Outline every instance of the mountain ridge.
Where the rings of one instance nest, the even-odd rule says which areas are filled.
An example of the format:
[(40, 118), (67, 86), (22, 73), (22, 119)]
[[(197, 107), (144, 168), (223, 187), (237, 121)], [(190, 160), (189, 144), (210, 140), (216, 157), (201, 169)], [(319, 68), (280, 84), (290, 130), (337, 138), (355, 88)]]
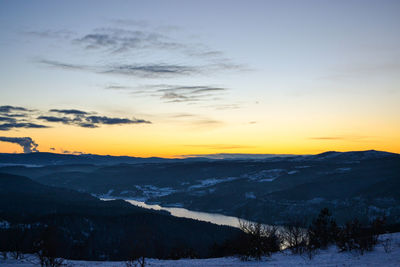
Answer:
[(305, 158), (319, 160), (325, 158), (337, 158), (353, 160), (379, 158), (393, 156), (400, 156), (400, 154), (391, 152), (372, 150), (366, 150), (362, 151), (348, 151), (344, 152), (334, 151), (328, 151), (313, 155), (270, 154), (239, 154), (231, 153), (212, 154), (215, 155), (225, 155), (226, 158), (207, 157), (207, 155), (197, 157), (175, 158), (151, 157), (114, 156), (109, 155), (87, 154), (82, 154), (78, 155), (72, 154), (63, 154), (47, 152), (17, 153), (0, 153), (0, 164), (4, 165), (31, 165), (31, 166), (78, 164), (110, 165), (123, 164), (161, 163), (170, 162), (181, 162), (225, 160), (262, 160), (301, 159)]

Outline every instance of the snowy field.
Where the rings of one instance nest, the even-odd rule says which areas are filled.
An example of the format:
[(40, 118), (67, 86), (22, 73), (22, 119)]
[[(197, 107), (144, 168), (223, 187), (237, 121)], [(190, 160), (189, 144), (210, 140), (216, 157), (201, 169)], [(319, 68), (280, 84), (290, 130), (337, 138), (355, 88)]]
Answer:
[[(376, 246), (375, 250), (371, 252), (366, 252), (363, 256), (356, 253), (338, 253), (336, 247), (332, 246), (329, 250), (321, 250), (311, 261), (305, 256), (293, 255), (288, 251), (277, 253), (262, 261), (241, 262), (238, 258), (233, 257), (206, 259), (197, 259), (165, 260), (147, 259), (147, 266), (166, 266), (170, 267), (174, 266), (178, 267), (191, 266), (279, 266), (283, 267), (288, 266), (377, 266), (381, 267), (394, 266), (400, 266), (400, 233), (382, 235), (379, 240), (383, 241), (388, 239), (390, 244), (386, 250), (382, 242)], [(0, 260), (0, 266), (11, 266), (26, 267), (37, 266), (37, 260), (31, 255), (26, 255), (25, 259), (19, 260), (7, 259), (9, 260)], [(121, 266), (125, 266), (125, 262), (100, 262), (78, 261), (65, 261), (65, 266), (80, 266), (84, 267), (97, 266), (116, 267)]]

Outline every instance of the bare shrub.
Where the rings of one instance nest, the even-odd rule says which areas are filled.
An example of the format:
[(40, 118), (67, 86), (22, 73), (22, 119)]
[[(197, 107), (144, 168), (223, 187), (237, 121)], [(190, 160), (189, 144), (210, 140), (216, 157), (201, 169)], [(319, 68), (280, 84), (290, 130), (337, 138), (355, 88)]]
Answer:
[(36, 251), (35, 253), (39, 261), (41, 266), (50, 267), (58, 267), (63, 265), (64, 259), (57, 257), (58, 248), (60, 244), (57, 238), (57, 228), (49, 226), (45, 229), (40, 236), (39, 240), (36, 241), (35, 246)]
[(378, 242), (378, 236), (382, 229), (385, 220), (381, 218), (375, 219), (370, 226), (364, 226), (356, 219), (346, 223), (346, 224), (340, 231), (336, 243), (338, 247), (341, 251), (357, 251), (362, 255), (366, 251), (372, 251)]
[(284, 248), (289, 248), (293, 254), (302, 254), (306, 251), (306, 247), (308, 243), (308, 233), (304, 220), (298, 219), (292, 219), (288, 224), (288, 225), (282, 228), (281, 233), (283, 240), (283, 244)]
[(146, 261), (144, 256), (143, 256), (133, 259), (130, 260), (125, 262), (125, 266), (128, 267), (145, 267), (146, 265)]
[(392, 243), (392, 238), (390, 237), (388, 238), (387, 238), (382, 241), (382, 245), (384, 249), (385, 252), (388, 253), (392, 252), (393, 248)]
[(271, 256), (272, 252), (279, 251), (281, 246), (281, 239), (277, 231), (277, 227), (264, 225), (260, 223), (239, 220), (239, 226), (243, 233), (240, 241), (241, 245), (238, 252), (239, 252), (241, 260), (248, 260), (252, 258), (259, 260), (264, 256)]

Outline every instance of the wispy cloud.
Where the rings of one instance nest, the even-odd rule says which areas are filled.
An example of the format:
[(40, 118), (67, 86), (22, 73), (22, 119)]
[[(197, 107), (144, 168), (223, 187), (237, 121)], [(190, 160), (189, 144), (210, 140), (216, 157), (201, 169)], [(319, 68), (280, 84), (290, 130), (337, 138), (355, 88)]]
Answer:
[(310, 137), (307, 139), (311, 140), (330, 141), (357, 141), (367, 139), (372, 137), (370, 136), (365, 136), (347, 135), (340, 135), (336, 136), (320, 136)]
[(0, 131), (8, 131), (13, 129), (26, 128), (49, 128), (49, 126), (44, 125), (40, 124), (24, 122), (13, 122), (9, 123), (6, 123), (0, 124)]
[[(167, 103), (178, 102), (192, 102), (210, 101), (215, 100), (229, 90), (228, 88), (219, 87), (213, 86), (200, 85), (192, 86), (182, 86), (174, 85), (161, 84), (157, 85), (148, 85), (140, 87), (134, 88), (129, 88), (133, 94), (138, 95), (143, 95), (147, 96), (156, 97), (163, 101)], [(120, 86), (115, 89), (120, 90)], [(107, 87), (108, 89), (111, 87)], [(124, 88), (128, 89), (127, 87)]]
[(150, 78), (169, 77), (187, 75), (192, 75), (200, 72), (200, 68), (196, 66), (180, 65), (166, 64), (163, 63), (159, 64), (146, 64), (142, 65), (138, 64), (126, 64), (120, 65), (116, 64), (104, 67), (99, 73), (111, 74), (115, 74), (139, 77), (146, 78)]
[(47, 29), (49, 30), (35, 31), (25, 31), (21, 33), (28, 35), (29, 36), (33, 36), (39, 38), (46, 38), (67, 39), (71, 38), (74, 34), (74, 32), (73, 31), (65, 30), (53, 30)]
[[(83, 46), (86, 49), (90, 49), (105, 50), (114, 53), (119, 53), (128, 52), (134, 50), (174, 50), (186, 48), (186, 45), (174, 40), (166, 35), (155, 31), (133, 30), (129, 30), (121, 28), (98, 28), (93, 31), (73, 40), (73, 43)], [(137, 25), (131, 23), (131, 26), (136, 27)]]
[[(154, 27), (145, 21), (115, 19), (110, 21), (115, 25), (111, 27), (99, 27), (79, 35), (63, 30), (49, 30), (25, 32), (36, 37), (55, 38), (64, 37), (70, 40), (62, 43), (81, 48), (85, 53), (89, 52), (100, 59), (88, 65), (44, 58), (38, 62), (49, 66), (67, 70), (91, 71), (96, 73), (126, 75), (144, 78), (150, 78), (169, 77), (185, 75), (210, 75), (220, 71), (243, 70), (248, 69), (242, 64), (236, 64), (221, 51), (211, 48), (200, 42), (193, 42), (192, 38), (185, 37), (181, 29), (165, 25), (161, 27)], [(156, 62), (153, 55), (158, 55), (162, 60)], [(184, 63), (177, 64), (173, 59), (178, 58)], [(171, 34), (171, 29), (181, 34)], [(133, 62), (129, 59), (136, 58)], [(120, 56), (124, 56), (123, 61)]]
[(193, 144), (189, 145), (184, 145), (185, 147), (189, 147), (204, 148), (220, 150), (235, 149), (243, 149), (254, 148), (254, 146), (235, 145), (233, 144)]
[(67, 63), (53, 60), (41, 59), (36, 61), (38, 62), (37, 63), (51, 67), (60, 69), (71, 70), (76, 70), (91, 71), (95, 71), (97, 70), (93, 67), (77, 64)]
[(63, 114), (67, 114), (80, 115), (85, 115), (89, 114), (88, 112), (80, 110), (74, 109), (52, 109), (48, 111), (53, 112), (55, 112)]
[(342, 140), (347, 139), (343, 137), (331, 136), (320, 136), (318, 137), (311, 137), (308, 139), (315, 140)]
[(144, 78), (149, 78), (153, 79), (158, 78), (168, 78), (180, 76), (207, 75), (214, 74), (221, 71), (233, 70), (235, 69), (242, 68), (238, 65), (220, 64), (198, 65), (171, 64), (165, 63), (139, 64), (123, 64), (117, 63), (98, 65), (85, 65), (45, 59), (36, 60), (36, 62), (44, 66), (65, 70), (85, 71), (100, 74), (107, 74), (120, 75)]
[(172, 77), (179, 76), (199, 74), (203, 71), (203, 67), (183, 65), (177, 65), (161, 63), (157, 64), (115, 64), (95, 65), (93, 66), (68, 63), (52, 60), (41, 59), (36, 62), (46, 66), (59, 69), (68, 70), (86, 71), (95, 73), (100, 74), (109, 74), (120, 75), (144, 78), (167, 78)]
[(205, 129), (209, 130), (214, 128), (218, 128), (224, 125), (225, 124), (224, 122), (219, 120), (211, 119), (203, 118), (205, 119), (194, 119), (189, 121), (188, 124), (189, 125), (193, 128), (197, 130), (200, 129)]

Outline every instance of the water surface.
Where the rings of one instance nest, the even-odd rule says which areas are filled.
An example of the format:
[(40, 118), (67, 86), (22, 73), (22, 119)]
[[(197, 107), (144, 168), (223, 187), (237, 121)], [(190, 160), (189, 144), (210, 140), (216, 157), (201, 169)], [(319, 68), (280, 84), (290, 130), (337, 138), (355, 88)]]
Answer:
[[(149, 209), (169, 211), (173, 216), (194, 219), (209, 222), (220, 225), (225, 225), (235, 227), (239, 227), (239, 220), (240, 218), (232, 216), (228, 216), (216, 213), (211, 213), (195, 211), (189, 210), (184, 208), (176, 207), (165, 207), (155, 204), (146, 204), (145, 202), (136, 200), (128, 199), (123, 199), (133, 205)], [(103, 200), (115, 200), (108, 198), (100, 198)]]

